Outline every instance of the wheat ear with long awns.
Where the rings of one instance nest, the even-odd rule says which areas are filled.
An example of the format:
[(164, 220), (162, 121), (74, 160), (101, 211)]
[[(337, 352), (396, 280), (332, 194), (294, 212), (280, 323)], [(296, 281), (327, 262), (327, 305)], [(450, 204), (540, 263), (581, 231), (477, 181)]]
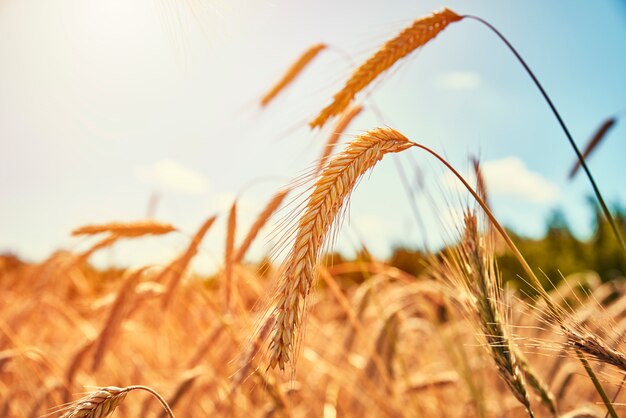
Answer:
[(418, 19), (409, 27), (405, 29), (392, 39), (388, 41), (371, 57), (357, 69), (339, 92), (334, 95), (333, 102), (322, 110), (319, 114), (310, 124), (311, 128), (323, 126), (328, 119), (341, 113), (346, 109), (356, 94), (366, 87), (382, 73), (391, 67), (399, 60), (433, 39), (451, 23), (461, 20), (461, 16), (447, 8), (445, 8), (430, 15)]
[(296, 334), (299, 328), (306, 298), (312, 286), (315, 271), (315, 265), (331, 228), (350, 194), (355, 187), (359, 178), (376, 164), (385, 154), (399, 152), (409, 148), (415, 144), (401, 134), (390, 128), (378, 128), (361, 135), (351, 142), (346, 148), (327, 164), (314, 186), (308, 202), (298, 223), (293, 246), (287, 258), (278, 291), (278, 302), (274, 311), (276, 322), (271, 332), (270, 353), (270, 368), (279, 365), (282, 371), (294, 353)]
[(148, 392), (159, 401), (167, 416), (174, 418), (174, 415), (170, 407), (164, 399), (154, 389), (141, 385), (134, 385), (122, 388), (112, 386), (104, 387), (92, 392), (75, 402), (61, 409), (65, 411), (61, 418), (104, 418), (112, 414), (117, 407), (125, 398), (130, 391), (140, 390)]

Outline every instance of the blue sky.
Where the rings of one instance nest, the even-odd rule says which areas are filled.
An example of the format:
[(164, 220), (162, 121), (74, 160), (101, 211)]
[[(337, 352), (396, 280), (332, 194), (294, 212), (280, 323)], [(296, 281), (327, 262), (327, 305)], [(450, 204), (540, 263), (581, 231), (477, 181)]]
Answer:
[[(311, 165), (320, 153), (329, 130), (311, 132), (305, 125), (329, 100), (353, 69), (345, 54), (358, 63), (414, 19), (443, 7), (485, 18), (502, 31), (529, 63), (554, 101), (578, 143), (583, 144), (606, 117), (617, 114), (622, 118), (589, 162), (608, 201), (626, 203), (623, 185), (626, 135), (626, 1), (448, 1), (287, 1), (125, 0), (39, 3), (5, 0), (0, 5), (0, 251), (10, 250), (36, 261), (57, 248), (80, 249), (88, 243), (70, 237), (71, 228), (87, 223), (143, 219), (151, 195), (158, 192), (157, 218), (177, 225), (184, 233), (117, 247), (99, 261), (124, 264), (165, 263), (184, 246), (188, 237), (210, 214), (222, 214), (206, 240), (197, 267), (206, 272), (219, 263), (224, 237), (225, 212), (234, 197), (239, 195), (242, 233), (274, 192)], [(438, 38), (385, 75), (365, 99), (366, 109), (381, 108), (383, 121), (367, 110), (352, 124), (346, 138), (384, 123), (446, 154), (454, 165), (465, 171), (469, 155), (479, 155), (484, 163), (496, 215), (505, 223), (528, 235), (541, 234), (547, 213), (559, 206), (580, 234), (589, 234), (588, 182), (581, 176), (572, 183), (565, 178), (575, 156), (545, 103), (511, 53), (489, 30), (473, 21), (463, 21), (447, 28)], [(418, 245), (424, 238), (413, 217), (392, 158), (384, 160), (353, 195), (350, 212), (336, 246), (348, 253), (360, 238), (377, 254), (384, 257), (392, 244)], [(318, 57), (297, 82), (265, 110), (258, 108), (258, 99), (304, 49), (321, 41), (333, 46)], [(455, 204), (434, 204), (422, 193), (417, 199), (432, 245), (442, 242), (441, 224), (453, 224)], [(408, 169), (410, 160), (419, 166), (436, 201), (451, 181), (435, 161), (415, 150), (398, 159)], [(270, 249), (272, 241), (261, 238), (252, 251), (256, 257)]]

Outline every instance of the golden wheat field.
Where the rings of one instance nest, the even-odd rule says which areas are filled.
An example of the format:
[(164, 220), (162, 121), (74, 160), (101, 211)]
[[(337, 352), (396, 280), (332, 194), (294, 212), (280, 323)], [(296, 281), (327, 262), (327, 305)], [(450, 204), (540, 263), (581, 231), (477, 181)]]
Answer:
[[(498, 218), (478, 159), (473, 160), (471, 175), (455, 166), (444, 154), (383, 122), (355, 134), (346, 134), (355, 117), (386, 110), (367, 96), (391, 70), (426, 46), (434, 49), (450, 28), (471, 22), (482, 25), (508, 51), (546, 103), (545, 109), (574, 151), (572, 175), (585, 176), (610, 240), (621, 258), (626, 256), (624, 219), (608, 206), (586, 161), (621, 116), (607, 118), (581, 152), (544, 86), (513, 44), (486, 19), (444, 7), (396, 28), (396, 35), (382, 41), (360, 62), (356, 62), (327, 103), (300, 126), (320, 131), (321, 142), (301, 176), (276, 188), (255, 211), (255, 220), (242, 228), (240, 199), (233, 197), (224, 213), (208, 213), (194, 231), (186, 231), (178, 256), (132, 269), (92, 261), (124, 243), (156, 243), (182, 231), (175, 223), (149, 213), (144, 219), (111, 219), (107, 222), (77, 223), (69, 233), (79, 243), (70, 250), (57, 250), (41, 261), (26, 261), (8, 252), (0, 257), (0, 417), (324, 417), (617, 417), (624, 414), (622, 389), (626, 379), (626, 281), (618, 274), (610, 280), (589, 269), (551, 278), (528, 260), (511, 231)], [(349, 211), (351, 194), (368, 180), (379, 164), (410, 152), (418, 153), (449, 175), (456, 185), (447, 201), (460, 200), (463, 208), (454, 225), (445, 227), (450, 239), (438, 250), (420, 252), (417, 274), (371, 254), (363, 242), (352, 259), (335, 253), (333, 245)], [(302, 45), (302, 54), (257, 99), (261, 115), (300, 81), (316, 60), (334, 50), (331, 44)], [(205, 243), (214, 234), (221, 236), (219, 267), (209, 275), (195, 272), (193, 262), (210, 251)], [(250, 256), (250, 249), (272, 234), (276, 238), (261, 262)], [(504, 277), (498, 263), (502, 258), (515, 265), (516, 277)]]

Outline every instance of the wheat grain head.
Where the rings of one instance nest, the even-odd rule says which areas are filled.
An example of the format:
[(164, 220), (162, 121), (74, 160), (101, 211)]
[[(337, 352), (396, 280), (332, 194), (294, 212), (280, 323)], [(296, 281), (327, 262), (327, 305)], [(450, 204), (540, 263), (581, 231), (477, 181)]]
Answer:
[(445, 8), (430, 15), (415, 20), (412, 25), (405, 29), (392, 39), (388, 41), (371, 57), (355, 71), (342, 89), (334, 95), (332, 103), (322, 110), (310, 124), (311, 128), (323, 126), (328, 119), (343, 112), (350, 103), (356, 94), (362, 90), (381, 74), (392, 66), (399, 60), (433, 39), (451, 23), (461, 20), (463, 17), (449, 9)]
[(114, 222), (103, 224), (91, 224), (80, 227), (72, 231), (72, 236), (89, 235), (94, 235), (107, 232), (118, 236), (119, 237), (137, 237), (145, 235), (160, 235), (175, 231), (177, 229), (170, 224), (150, 221), (127, 222), (127, 223)]
[(261, 106), (267, 106), (281, 91), (287, 87), (320, 52), (326, 48), (326, 44), (317, 44), (312, 46), (303, 53), (291, 66), (279, 81), (261, 98)]
[(390, 128), (378, 128), (361, 135), (351, 142), (345, 149), (329, 162), (317, 180), (301, 217), (298, 222), (293, 246), (286, 260), (278, 291), (278, 299), (274, 312), (276, 322), (271, 332), (270, 353), (270, 367), (279, 366), (282, 371), (295, 351), (296, 333), (300, 324), (307, 296), (313, 284), (316, 263), (329, 232), (350, 194), (355, 187), (359, 178), (376, 164), (385, 154), (403, 151), (413, 146), (412, 142), (398, 132)]
[(87, 395), (73, 404), (60, 418), (104, 418), (110, 415), (124, 399), (128, 392), (128, 388), (120, 388), (112, 386), (102, 388)]

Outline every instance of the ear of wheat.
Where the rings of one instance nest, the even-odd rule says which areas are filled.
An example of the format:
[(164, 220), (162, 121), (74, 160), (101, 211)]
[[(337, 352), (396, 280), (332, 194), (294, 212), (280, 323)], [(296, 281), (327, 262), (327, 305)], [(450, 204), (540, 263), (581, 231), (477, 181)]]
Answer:
[(517, 357), (517, 351), (511, 342), (506, 328), (505, 317), (502, 307), (501, 289), (497, 279), (497, 268), (487, 241), (479, 234), (476, 215), (468, 210), (465, 216), (465, 227), (462, 241), (458, 248), (449, 251), (442, 265), (435, 268), (435, 274), (443, 280), (452, 284), (455, 292), (466, 290), (467, 297), (460, 299), (466, 302), (462, 305), (467, 311), (470, 318), (474, 319), (486, 342), (486, 347), (498, 370), (501, 377), (508, 386), (515, 397), (526, 409), (531, 417), (534, 416), (531, 407), (525, 380), (520, 361)]
[(382, 73), (391, 67), (399, 60), (433, 39), (451, 23), (461, 20), (462, 17), (449, 9), (445, 8), (428, 16), (417, 19), (411, 26), (405, 29), (394, 38), (385, 43), (376, 53), (357, 69), (346, 83), (342, 90), (335, 94), (332, 103), (322, 110), (310, 124), (311, 128), (323, 126), (328, 119), (343, 112), (350, 103), (356, 94), (365, 88)]
[(626, 354), (622, 353), (619, 349), (611, 347), (598, 336), (581, 326), (565, 326), (561, 329), (567, 340), (567, 347), (575, 351), (579, 351), (587, 354), (596, 360), (600, 362), (612, 365), (626, 373)]
[(478, 317), (491, 353), (501, 375), (519, 402), (523, 404), (532, 418), (533, 413), (531, 408), (525, 381), (520, 362), (506, 330), (505, 315), (502, 311), (502, 300), (501, 289), (497, 279), (498, 275), (493, 257), (493, 252), (485, 247), (486, 243), (479, 233), (476, 215), (469, 213), (465, 217), (466, 228), (462, 252), (466, 257), (466, 282), (475, 297)]
[[(616, 118), (612, 117), (603, 122), (603, 123), (598, 129), (589, 141), (584, 150), (581, 156), (586, 160), (611, 129), (615, 124), (617, 122)], [(581, 165), (580, 159), (577, 159), (574, 164), (569, 174), (570, 179), (574, 178), (579, 169)]]
[(128, 393), (135, 390), (140, 390), (148, 392), (158, 400), (165, 412), (170, 418), (174, 418), (174, 415), (170, 407), (164, 399), (154, 390), (148, 387), (140, 385), (136, 385), (123, 388), (112, 386), (100, 388), (96, 391), (92, 392), (61, 410), (65, 410), (64, 414), (59, 418), (105, 418), (113, 413), (116, 408), (125, 398)]
[(301, 55), (292, 65), (283, 76), (261, 99), (261, 105), (266, 106), (286, 87), (299, 75), (302, 71), (320, 52), (326, 48), (326, 44), (317, 44), (312, 46)]
[(176, 231), (176, 228), (169, 224), (152, 221), (140, 221), (136, 222), (130, 222), (126, 223), (114, 222), (103, 224), (91, 224), (76, 229), (72, 231), (72, 236), (87, 235), (94, 235), (107, 232), (118, 236), (119, 237), (136, 237), (146, 235), (159, 235), (171, 232)]
[(78, 401), (60, 417), (63, 418), (104, 418), (110, 415), (125, 398), (128, 392), (128, 388), (120, 388), (112, 386), (102, 388), (89, 394)]
[(313, 282), (315, 265), (330, 230), (351, 192), (355, 187), (359, 178), (376, 164), (385, 154), (403, 151), (414, 145), (405, 136), (390, 128), (379, 128), (368, 132), (358, 137), (349, 144), (346, 149), (329, 162), (314, 185), (313, 190), (298, 224), (293, 246), (287, 258), (279, 289), (278, 301), (274, 313), (276, 321), (271, 333), (270, 352), (270, 365), (273, 369), (277, 364), (283, 371), (294, 351), (296, 335), (304, 309), (305, 301)]

